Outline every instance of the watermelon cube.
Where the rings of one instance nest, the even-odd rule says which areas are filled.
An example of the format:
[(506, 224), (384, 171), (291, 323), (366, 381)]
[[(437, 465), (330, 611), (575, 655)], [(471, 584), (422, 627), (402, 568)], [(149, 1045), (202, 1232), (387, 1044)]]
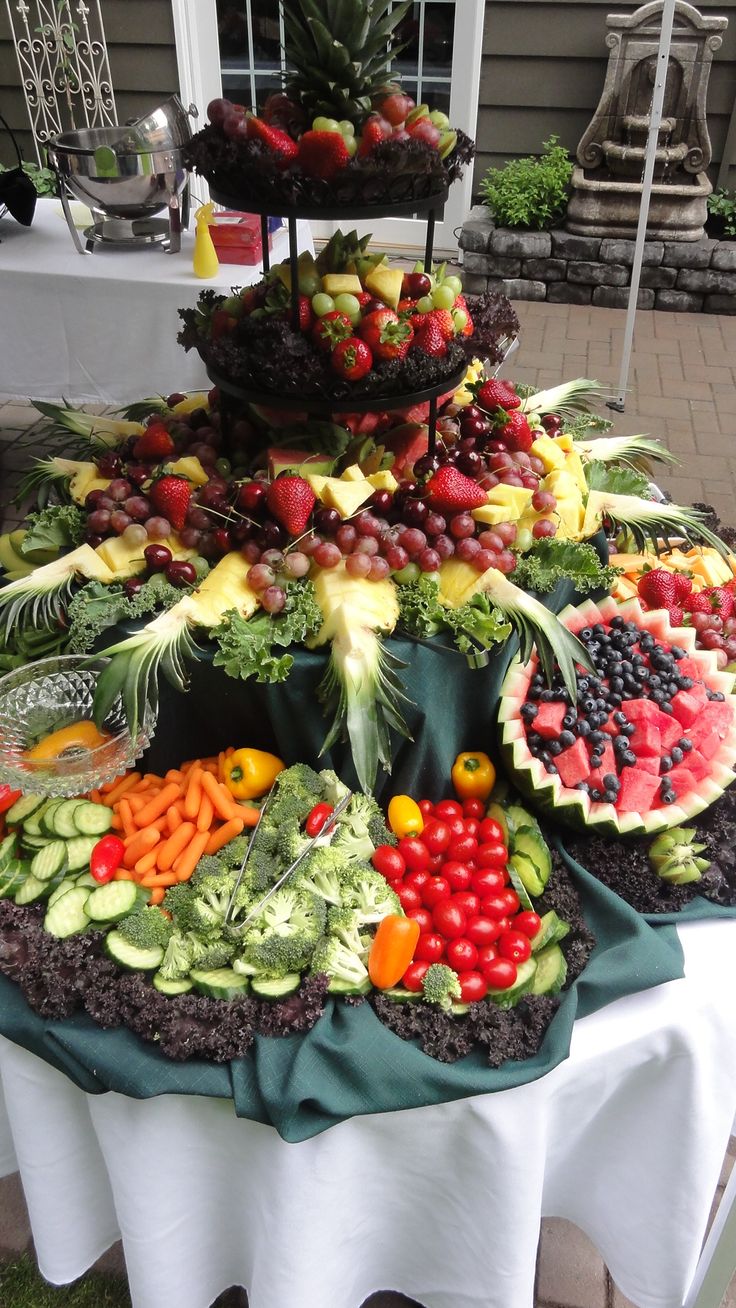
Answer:
[(616, 775), (617, 770), (614, 751), (611, 743), (607, 741), (603, 749), (601, 767), (591, 771), (589, 779), (591, 785), (604, 790), (603, 779), (604, 776), (610, 774)]
[[(693, 749), (685, 758), (684, 765), (691, 774), (695, 783), (710, 775), (711, 771), (709, 760), (713, 755), (704, 755), (700, 749)], [(712, 754), (716, 753), (720, 743), (717, 733), (713, 733), (717, 736)]]
[(683, 798), (692, 791), (694, 790), (696, 783), (692, 773), (687, 766), (682, 765), (673, 768), (668, 775), (678, 800)]
[(694, 658), (686, 657), (677, 662), (677, 671), (680, 676), (685, 677), (690, 677), (696, 682), (700, 681), (702, 674), (702, 670), (698, 661)]
[(660, 754), (653, 755), (646, 755), (638, 756), (636, 767), (641, 770), (656, 776), (660, 776)]
[(656, 723), (643, 718), (636, 723), (636, 729), (629, 741), (631, 748), (638, 758), (646, 755), (655, 756), (658, 760), (663, 751), (660, 730)]
[[(707, 734), (698, 737), (698, 751), (700, 756), (705, 760), (711, 760), (717, 753), (722, 743), (721, 736), (717, 730), (713, 729)], [(689, 766), (692, 754), (687, 759)]]
[(621, 812), (633, 812), (645, 815), (654, 807), (661, 783), (660, 778), (639, 768), (625, 768), (621, 775), (621, 786), (615, 807)]
[(699, 713), (697, 720), (692, 725), (689, 734), (694, 746), (700, 749), (701, 741), (707, 738), (714, 730), (722, 740), (730, 732), (733, 722), (733, 709), (727, 702), (709, 701)]
[(563, 703), (552, 702), (539, 704), (537, 714), (533, 721), (532, 729), (545, 739), (550, 739), (558, 737), (562, 729), (562, 721), (567, 711), (567, 706)]
[(672, 700), (673, 714), (684, 727), (688, 728), (695, 722), (704, 706), (708, 703), (707, 693), (705, 687), (702, 683), (698, 683), (689, 690), (679, 690)]
[(590, 772), (590, 763), (584, 739), (579, 737), (573, 745), (564, 750), (555, 760), (563, 785), (568, 788), (574, 788), (579, 781), (588, 780)]

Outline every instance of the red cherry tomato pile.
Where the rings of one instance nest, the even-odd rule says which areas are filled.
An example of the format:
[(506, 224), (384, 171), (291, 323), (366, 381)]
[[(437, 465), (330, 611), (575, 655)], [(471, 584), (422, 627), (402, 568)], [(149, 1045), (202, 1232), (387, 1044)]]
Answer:
[(531, 956), (531, 942), (541, 927), (538, 913), (520, 910), (520, 899), (508, 882), (508, 854), (501, 825), (493, 819), (484, 817), (484, 803), (471, 797), (462, 803), (452, 800), (418, 802), (425, 823), (421, 833), (403, 837), (396, 847), (385, 845), (376, 848), (372, 862), (396, 892), (406, 915), (419, 922), (420, 934), (413, 960), (400, 982), (408, 990), (421, 992), (423, 976), (432, 963), (443, 962), (458, 974), (462, 1003), (483, 1000), (489, 989), (508, 990), (517, 980), (517, 966)]

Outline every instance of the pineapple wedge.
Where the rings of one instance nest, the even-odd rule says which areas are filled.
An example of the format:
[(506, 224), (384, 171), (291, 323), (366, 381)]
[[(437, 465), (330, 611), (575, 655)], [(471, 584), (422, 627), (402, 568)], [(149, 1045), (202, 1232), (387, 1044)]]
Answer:
[(561, 448), (558, 441), (547, 435), (540, 435), (534, 441), (529, 452), (541, 460), (545, 468), (545, 472), (549, 472), (553, 469), (563, 467), (565, 463), (565, 453)]
[(184, 476), (196, 486), (204, 485), (209, 479), (209, 475), (205, 470), (199, 459), (195, 456), (183, 456), (174, 462), (166, 465), (166, 471), (173, 474)]
[(360, 626), (368, 626), (376, 630), (391, 632), (397, 624), (399, 616), (399, 605), (395, 584), (389, 579), (376, 582), (352, 577), (346, 572), (344, 563), (340, 563), (335, 569), (318, 569), (312, 578), (317, 601), (323, 614), (324, 621), (318, 633), (307, 642), (310, 648), (320, 647), (334, 637), (340, 615), (347, 613)]
[(343, 518), (349, 518), (359, 509), (362, 504), (372, 496), (375, 488), (365, 478), (360, 481), (343, 481), (341, 478), (324, 478), (324, 484), (318, 496), (326, 506), (337, 510)]
[(482, 583), (486, 573), (479, 574), (471, 565), (456, 558), (451, 558), (444, 561), (440, 566), (439, 601), (450, 608), (458, 608), (470, 600), (473, 594), (481, 592), (484, 588)]
[(187, 395), (173, 406), (172, 413), (179, 415), (187, 415), (199, 408), (209, 409), (209, 396), (207, 392), (193, 392)]
[(219, 625), (224, 613), (235, 608), (246, 619), (254, 613), (259, 603), (258, 596), (247, 583), (247, 577), (251, 564), (238, 552), (233, 551), (224, 556), (210, 572), (199, 587), (189, 596), (190, 610), (197, 625), (209, 628)]
[(368, 475), (367, 478), (374, 490), (386, 490), (394, 493), (400, 485), (390, 470), (384, 470)]
[[(121, 535), (105, 539), (94, 551), (109, 569), (115, 580), (124, 579), (145, 572), (147, 565), (143, 553), (143, 547), (139, 545), (129, 546)], [(187, 560), (196, 556), (197, 550), (186, 548), (177, 543), (176, 537), (158, 540), (149, 540), (147, 544), (164, 544), (171, 552), (174, 559)]]

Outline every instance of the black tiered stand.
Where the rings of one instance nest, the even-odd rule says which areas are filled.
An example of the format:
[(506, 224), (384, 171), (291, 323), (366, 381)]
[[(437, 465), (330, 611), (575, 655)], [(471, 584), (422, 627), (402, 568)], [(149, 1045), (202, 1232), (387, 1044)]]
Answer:
[[(388, 396), (374, 394), (336, 399), (305, 396), (291, 397), (241, 387), (207, 367), (208, 376), (224, 397), (247, 403), (275, 407), (281, 410), (308, 411), (316, 417), (327, 417), (336, 412), (389, 411), (429, 401), (428, 431), (430, 452), (434, 452), (436, 438), (437, 398), (460, 385), (466, 371), (465, 367), (435, 386), (421, 391)], [(339, 207), (339, 218), (351, 220), (407, 216), (417, 213), (427, 213), (424, 268), (431, 269), (436, 216), (446, 202), (449, 188), (445, 185), (441, 190), (423, 198), (415, 198), (390, 205), (347, 204)], [(292, 326), (298, 331), (299, 315), (297, 220), (304, 219), (326, 218), (326, 206), (290, 206), (279, 203), (279, 216), (287, 220), (291, 274), (291, 300)], [(210, 196), (213, 201), (233, 211), (260, 214), (264, 273), (270, 269), (268, 221), (274, 206), (232, 194), (210, 182)]]

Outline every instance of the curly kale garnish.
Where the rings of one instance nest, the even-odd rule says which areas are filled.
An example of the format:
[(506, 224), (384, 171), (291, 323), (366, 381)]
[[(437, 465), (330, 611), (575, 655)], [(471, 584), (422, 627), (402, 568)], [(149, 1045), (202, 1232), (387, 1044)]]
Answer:
[(636, 496), (646, 499), (652, 499), (651, 483), (648, 476), (632, 467), (624, 467), (608, 462), (594, 459), (585, 464), (585, 475), (589, 490), (597, 490), (615, 494)]
[(523, 589), (544, 593), (550, 593), (562, 579), (570, 580), (578, 593), (583, 594), (598, 590), (609, 591), (615, 579), (619, 574), (619, 570), (603, 564), (593, 546), (560, 538), (540, 539), (528, 553), (520, 557), (513, 575), (514, 583)]
[(26, 554), (36, 550), (57, 550), (68, 547), (76, 547), (83, 542), (86, 530), (87, 514), (74, 504), (65, 503), (50, 505), (36, 513), (29, 514), (27, 519), (28, 529), (21, 546), (22, 553)]
[(398, 586), (401, 626), (408, 635), (420, 640), (428, 639), (444, 631), (450, 633), (458, 650), (466, 655), (489, 649), (504, 642), (512, 634), (512, 625), (485, 594), (477, 593), (468, 603), (453, 609), (442, 605), (439, 599), (439, 587), (437, 582), (424, 579)]
[(75, 593), (67, 608), (67, 618), (69, 629), (67, 649), (69, 653), (86, 653), (93, 649), (96, 640), (107, 629), (125, 620), (135, 620), (157, 609), (168, 609), (182, 598), (182, 590), (169, 584), (161, 574), (156, 574), (141, 586), (134, 596), (128, 599), (119, 585), (105, 585), (96, 581), (91, 581)]
[(290, 673), (294, 660), (292, 654), (275, 652), (295, 644), (302, 644), (308, 636), (316, 633), (322, 623), (322, 616), (312, 583), (292, 581), (285, 586), (286, 601), (283, 610), (277, 615), (271, 615), (261, 610), (248, 620), (244, 619), (234, 610), (225, 614), (222, 623), (210, 634), (218, 647), (213, 660), (215, 665), (223, 667), (227, 675), (245, 680), (254, 677), (258, 682), (271, 683), (284, 681)]

